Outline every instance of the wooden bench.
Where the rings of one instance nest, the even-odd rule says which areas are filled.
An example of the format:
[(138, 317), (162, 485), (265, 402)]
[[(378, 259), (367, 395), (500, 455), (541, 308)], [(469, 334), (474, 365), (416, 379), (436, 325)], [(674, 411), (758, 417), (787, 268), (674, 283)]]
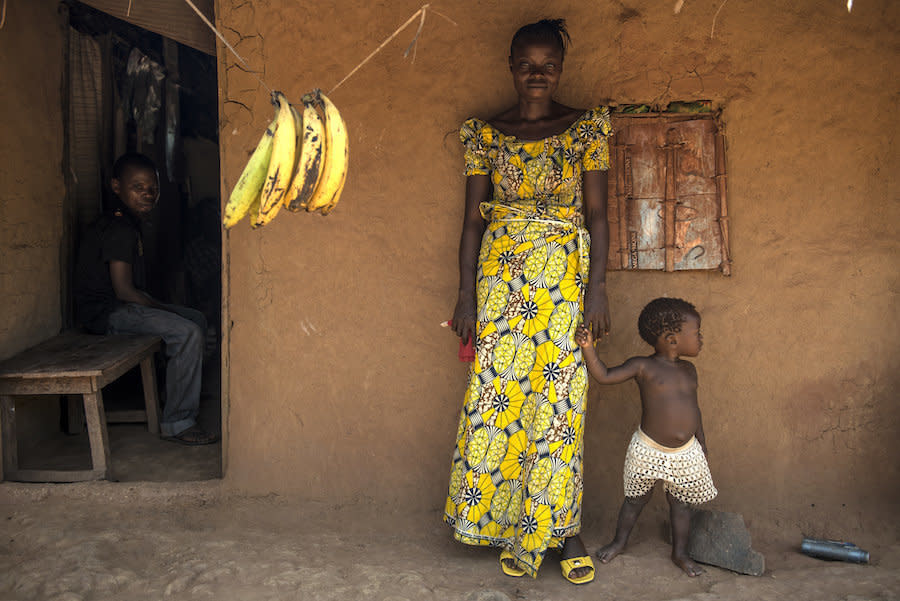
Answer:
[[(105, 414), (101, 389), (140, 363), (144, 394), (146, 419), (150, 433), (158, 433), (158, 400), (153, 355), (161, 346), (161, 338), (154, 336), (137, 336), (129, 335), (99, 336), (67, 331), (0, 363), (0, 431), (2, 455), (2, 479), (26, 482), (67, 482), (104, 479), (109, 477), (110, 455)], [(82, 394), (92, 458), (92, 470), (65, 470), (19, 469), (18, 464), (15, 409), (15, 395), (47, 395)]]

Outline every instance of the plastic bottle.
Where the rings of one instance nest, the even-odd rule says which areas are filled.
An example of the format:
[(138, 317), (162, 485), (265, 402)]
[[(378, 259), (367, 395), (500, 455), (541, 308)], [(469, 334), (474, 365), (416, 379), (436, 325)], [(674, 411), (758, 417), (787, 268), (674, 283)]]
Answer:
[(805, 537), (802, 541), (801, 546), (801, 552), (809, 556), (822, 559), (845, 561), (855, 563), (869, 563), (869, 553), (861, 549), (854, 544), (849, 542), (815, 539)]

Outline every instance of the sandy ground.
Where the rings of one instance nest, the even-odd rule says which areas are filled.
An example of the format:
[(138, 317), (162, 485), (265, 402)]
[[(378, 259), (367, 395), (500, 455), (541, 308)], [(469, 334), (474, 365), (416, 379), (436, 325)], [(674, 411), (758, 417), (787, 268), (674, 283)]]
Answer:
[[(0, 484), (0, 600), (65, 601), (203, 599), (254, 601), (283, 600), (438, 600), (483, 601), (577, 599), (708, 600), (830, 599), (848, 601), (900, 599), (900, 543), (870, 548), (873, 560), (870, 566), (823, 562), (800, 555), (790, 545), (753, 545), (766, 554), (769, 569), (763, 577), (742, 576), (711, 567), (700, 579), (687, 579), (671, 564), (659, 528), (648, 526), (636, 531), (632, 546), (610, 565), (600, 567), (595, 583), (575, 588), (562, 579), (555, 561), (548, 559), (537, 580), (508, 578), (499, 572), (494, 551), (464, 547), (452, 541), (436, 513), (407, 516), (361, 507), (330, 507), (277, 497), (249, 498), (224, 493), (220, 481), (198, 483), (88, 483), (64, 485)], [(592, 550), (601, 542), (603, 533), (587, 530), (584, 537)]]

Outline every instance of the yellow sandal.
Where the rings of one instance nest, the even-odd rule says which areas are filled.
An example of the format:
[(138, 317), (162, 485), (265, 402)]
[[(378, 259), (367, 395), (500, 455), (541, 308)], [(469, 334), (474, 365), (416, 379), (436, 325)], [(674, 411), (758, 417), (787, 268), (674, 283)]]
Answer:
[[(574, 584), (583, 584), (593, 581), (595, 575), (595, 571), (593, 563), (589, 555), (577, 557), (566, 559), (562, 559), (560, 562), (562, 573), (565, 579)], [(571, 572), (575, 569), (589, 567), (591, 570), (589, 574), (576, 578), (570, 577)]]
[(521, 568), (517, 565), (514, 567), (510, 567), (505, 560), (511, 560), (516, 561), (515, 555), (507, 549), (501, 550), (500, 559), (500, 563), (503, 573), (512, 577), (520, 577), (525, 575), (526, 571), (525, 569)]

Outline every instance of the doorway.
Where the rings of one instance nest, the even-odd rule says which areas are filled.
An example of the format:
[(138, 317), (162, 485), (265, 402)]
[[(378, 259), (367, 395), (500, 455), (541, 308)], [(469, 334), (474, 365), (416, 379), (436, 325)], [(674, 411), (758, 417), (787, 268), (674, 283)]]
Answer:
[[(63, 116), (66, 135), (64, 160), (68, 196), (64, 203), (64, 229), (61, 253), (63, 322), (66, 328), (78, 328), (73, 307), (72, 282), (79, 240), (86, 227), (108, 208), (112, 199), (109, 183), (116, 158), (125, 152), (138, 152), (151, 158), (157, 166), (160, 182), (160, 199), (150, 218), (141, 224), (148, 293), (163, 302), (193, 307), (204, 313), (208, 324), (204, 357), (199, 426), (221, 435), (221, 227), (219, 192), (217, 66), (216, 57), (119, 19), (76, 0), (63, 0), (59, 6), (67, 25), (66, 74), (63, 89)], [(204, 447), (187, 447), (164, 441), (149, 433), (145, 424), (127, 421), (144, 403), (139, 369), (104, 388), (114, 478), (127, 481), (203, 480), (222, 477), (221, 443)], [(60, 434), (19, 451), (22, 468), (32, 463), (53, 469), (77, 469), (90, 462), (89, 439), (75, 412), (68, 411), (69, 398), (60, 399)], [(165, 403), (164, 357), (157, 355), (157, 377), (161, 403)]]

